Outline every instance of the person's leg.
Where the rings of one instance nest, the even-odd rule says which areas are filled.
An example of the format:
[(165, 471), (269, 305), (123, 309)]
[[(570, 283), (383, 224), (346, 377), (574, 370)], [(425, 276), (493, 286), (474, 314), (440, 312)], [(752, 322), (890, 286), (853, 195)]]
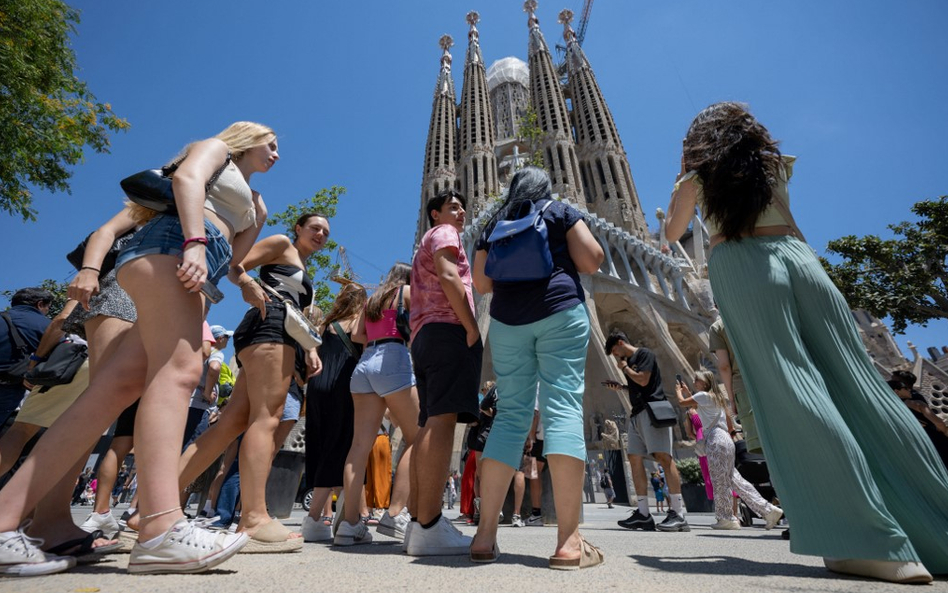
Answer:
[(714, 503), (715, 517), (719, 523), (733, 520), (734, 516), (732, 513), (731, 478), (734, 462), (733, 443), (724, 431), (712, 428), (705, 435), (705, 444), (711, 477), (714, 487)]
[(0, 476), (6, 474), (15, 464), (27, 444), (39, 431), (41, 427), (37, 425), (20, 422), (14, 422), (10, 428), (0, 439)]
[(415, 455), (417, 460), (424, 465), (424, 469), (417, 476), (418, 490), (412, 494), (418, 501), (418, 522), (424, 525), (432, 523), (440, 514), (443, 486), (447, 476), (454, 439), (454, 432), (457, 422), (457, 414), (441, 414), (427, 419), (425, 431), (419, 431), (418, 440), (415, 445)]
[(516, 516), (521, 516), (521, 511), (522, 503), (525, 491), (525, 479), (523, 471), (515, 470), (514, 477), (513, 514)]
[(114, 437), (99, 466), (97, 475), (98, 481), (95, 504), (93, 512), (101, 514), (111, 513), (109, 499), (117, 478), (119, 465), (125, 458), (131, 450), (133, 445), (133, 439), (129, 436)]
[(557, 518), (557, 542), (554, 557), (566, 559), (572, 559), (580, 557), (582, 550), (582, 540), (578, 529), (582, 500), (581, 486), (584, 463), (582, 459), (571, 456), (551, 452), (547, 457), (550, 468), (551, 478), (554, 494), (554, 502)]
[(239, 441), (235, 440), (227, 448), (224, 453), (223, 458), (217, 473), (211, 483), (207, 497), (208, 506), (211, 511), (210, 515), (213, 515), (216, 508), (222, 486), (237, 455), (239, 447)]
[(362, 505), (357, 503), (361, 499), (364, 504), (363, 486), (368, 456), (373, 447), (386, 406), (384, 399), (373, 393), (366, 394), (353, 394), (353, 400), (355, 419), (352, 445), (346, 459), (343, 477), (344, 486), (345, 508), (344, 520), (351, 525), (357, 525), (361, 518), (360, 514)]
[(634, 490), (638, 497), (647, 497), (648, 479), (644, 464), (644, 458), (640, 456), (629, 454), (628, 459), (630, 464), (633, 481)]
[(265, 490), (274, 455), (274, 437), (285, 402), (295, 362), (295, 352), (292, 347), (282, 344), (263, 343), (250, 345), (241, 351), (239, 357), (243, 366), (241, 376), (246, 376), (249, 407), (249, 423), (240, 448), (240, 465), (241, 515), (239, 530), (252, 535), (256, 530), (272, 520), (267, 510)]
[(418, 399), (416, 389), (412, 387), (386, 396), (384, 400), (392, 416), (402, 432), (406, 446), (398, 463), (389, 509), (390, 515), (395, 515), (407, 508), (410, 495), (410, 468), (413, 445), (417, 437), (418, 430), (417, 421), (419, 410)]
[[(766, 240), (757, 239), (719, 245), (711, 259), (711, 282), (748, 389), (773, 482), (794, 525), (791, 547), (793, 552), (835, 558), (855, 558), (909, 562), (919, 561), (918, 553), (892, 514), (892, 509), (911, 507), (903, 498), (889, 509), (872, 469), (881, 459), (868, 459), (852, 431), (857, 428), (842, 417), (842, 407), (833, 402), (827, 384), (810, 350), (821, 337), (802, 334), (800, 315), (805, 308), (814, 313), (840, 308), (851, 318), (848, 309), (831, 285), (814, 285), (809, 289), (823, 298), (800, 301), (797, 270), (801, 261), (815, 260), (809, 247), (789, 239)], [(876, 394), (867, 387), (876, 381), (867, 376), (850, 389), (865, 391), (872, 400), (867, 406), (854, 400), (844, 406), (867, 407), (867, 417), (890, 407), (888, 394)], [(916, 447), (904, 433), (895, 440), (888, 434), (880, 440), (880, 446), (907, 451)], [(919, 467), (919, 457), (910, 462), (911, 471), (930, 475), (931, 469)], [(948, 572), (948, 551), (932, 561)], [(899, 487), (903, 493), (914, 497), (917, 492), (902, 482)], [(834, 497), (824, 496), (826, 484), (834, 484)], [(945, 499), (948, 489), (944, 487), (938, 499)], [(939, 524), (929, 512), (929, 524)]]
[(216, 526), (225, 527), (229, 527), (234, 519), (240, 495), (240, 486), (239, 463), (235, 456), (233, 462), (227, 466), (227, 471), (221, 484), (215, 508), (215, 513), (219, 517), (215, 524)]
[(183, 490), (196, 479), (215, 460), (247, 429), (250, 409), (246, 372), (240, 372), (233, 389), (231, 398), (220, 416), (219, 420), (185, 449), (179, 460), (179, 488)]
[(498, 526), (498, 518), (512, 478), (515, 471), (514, 467), (504, 462), (488, 457), (482, 457), (480, 462), (481, 472), (482, 495), (480, 504), (481, 516), (474, 539), (471, 544), (471, 554), (490, 554), (495, 550)]

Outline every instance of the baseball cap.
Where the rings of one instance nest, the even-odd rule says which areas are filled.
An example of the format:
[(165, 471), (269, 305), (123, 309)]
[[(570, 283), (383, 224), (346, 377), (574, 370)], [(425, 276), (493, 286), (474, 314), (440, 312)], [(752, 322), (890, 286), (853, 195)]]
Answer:
[(210, 328), (215, 340), (219, 340), (223, 337), (232, 337), (235, 332), (226, 330), (223, 326), (219, 325), (214, 325)]

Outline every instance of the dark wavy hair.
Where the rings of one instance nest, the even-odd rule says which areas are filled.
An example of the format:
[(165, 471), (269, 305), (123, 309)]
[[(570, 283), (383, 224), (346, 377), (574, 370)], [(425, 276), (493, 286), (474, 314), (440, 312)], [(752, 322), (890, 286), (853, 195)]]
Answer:
[(387, 304), (393, 300), (396, 292), (400, 287), (409, 284), (411, 273), (411, 265), (401, 262), (396, 262), (379, 288), (368, 300), (366, 307), (366, 318), (371, 321), (377, 321), (382, 318), (382, 314)]
[(526, 166), (518, 171), (511, 180), (507, 194), (503, 203), (486, 223), (485, 229), (488, 233), (493, 230), (494, 226), (498, 220), (510, 220), (519, 218), (525, 214), (523, 207), (528, 202), (535, 203), (540, 200), (552, 198), (552, 183), (549, 175), (544, 169), (534, 166)]
[(704, 201), (704, 216), (715, 221), (726, 240), (739, 240), (742, 234), (752, 231), (758, 219), (773, 199), (773, 190), (783, 166), (777, 141), (772, 138), (768, 130), (753, 117), (745, 104), (733, 102), (720, 102), (707, 107), (696, 116), (687, 133), (683, 148), (683, 158), (685, 171), (697, 171), (702, 181)]

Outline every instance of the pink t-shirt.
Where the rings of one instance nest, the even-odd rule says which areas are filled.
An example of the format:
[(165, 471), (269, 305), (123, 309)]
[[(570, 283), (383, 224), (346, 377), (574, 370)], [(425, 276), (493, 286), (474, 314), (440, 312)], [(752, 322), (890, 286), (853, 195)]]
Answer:
[(216, 343), (213, 334), (207, 321), (206, 320), (203, 322), (202, 333), (202, 341), (209, 342), (213, 344)]
[(421, 241), (413, 261), (411, 277), (411, 301), (410, 322), (413, 339), (425, 324), (435, 322), (461, 324), (441, 286), (434, 264), (433, 256), (438, 250), (447, 248), (456, 253), (458, 271), (464, 285), (468, 303), (473, 313), (474, 303), (472, 292), (472, 280), (468, 258), (461, 244), (460, 235), (454, 226), (447, 224), (441, 224), (427, 231)]

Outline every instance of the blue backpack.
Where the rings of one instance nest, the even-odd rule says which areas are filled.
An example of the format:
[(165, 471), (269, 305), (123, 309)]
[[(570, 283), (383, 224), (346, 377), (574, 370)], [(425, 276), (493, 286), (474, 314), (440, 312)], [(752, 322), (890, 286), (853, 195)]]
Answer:
[(485, 266), (485, 275), (496, 281), (513, 282), (538, 280), (551, 277), (553, 269), (552, 255), (549, 246), (547, 226), (542, 216), (544, 211), (553, 203), (551, 199), (542, 208), (538, 209), (531, 201), (529, 211), (522, 217), (515, 220), (499, 220), (487, 241), (490, 245)]

